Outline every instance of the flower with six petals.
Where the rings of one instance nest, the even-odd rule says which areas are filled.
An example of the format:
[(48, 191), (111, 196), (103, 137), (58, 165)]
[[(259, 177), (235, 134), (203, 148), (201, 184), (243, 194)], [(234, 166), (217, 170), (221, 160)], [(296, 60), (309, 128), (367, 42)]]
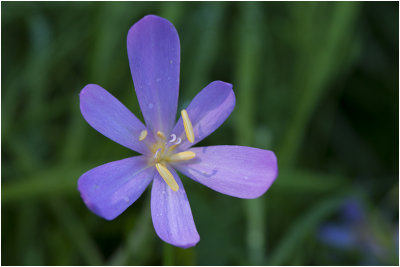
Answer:
[(85, 120), (96, 130), (112, 140), (142, 155), (103, 164), (85, 173), (78, 179), (78, 188), (85, 203), (92, 212), (108, 220), (114, 219), (138, 199), (152, 181), (151, 198), (151, 210), (153, 225), (159, 237), (166, 242), (179, 247), (187, 248), (195, 245), (199, 239), (186, 193), (176, 170), (196, 181), (218, 192), (240, 198), (255, 198), (260, 196), (271, 186), (277, 175), (277, 161), (273, 152), (250, 147), (234, 146), (226, 146), (192, 147), (218, 128), (232, 112), (235, 104), (235, 98), (231, 84), (220, 81), (214, 81), (204, 88), (181, 113), (180, 119), (175, 123), (178, 102), (180, 59), (180, 44), (177, 32), (173, 25), (165, 19), (152, 15), (143, 18), (131, 27), (128, 33), (127, 46), (130, 67), (136, 92), (144, 119), (145, 125), (120, 102), (103, 88), (94, 84), (86, 85), (80, 93), (80, 109)]

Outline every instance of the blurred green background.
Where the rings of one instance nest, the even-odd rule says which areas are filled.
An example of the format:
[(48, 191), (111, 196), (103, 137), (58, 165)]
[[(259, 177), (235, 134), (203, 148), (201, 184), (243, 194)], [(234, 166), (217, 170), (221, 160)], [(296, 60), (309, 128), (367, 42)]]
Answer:
[[(213, 3), (157, 2), (70, 2), (1, 2), (2, 28), (1, 134), (2, 148), (1, 248), (3, 265), (155, 265), (163, 264), (188, 265), (398, 265), (399, 135), (399, 67), (398, 2), (270, 2), (217, 2)], [(150, 216), (149, 190), (117, 219), (109, 221), (99, 218), (86, 208), (77, 191), (77, 179), (86, 171), (99, 165), (132, 156), (133, 152), (109, 140), (90, 127), (80, 114), (78, 93), (87, 83), (96, 83), (105, 88), (142, 119), (131, 78), (126, 49), (126, 36), (130, 26), (149, 13), (167, 18), (176, 26), (181, 42), (181, 78), (179, 108), (184, 108), (200, 90), (213, 80), (221, 80), (232, 83), (237, 98), (235, 110), (226, 122), (199, 145), (237, 144), (273, 150), (278, 157), (279, 176), (268, 192), (257, 200), (243, 200), (219, 194), (182, 176), (201, 241), (197, 246), (186, 250), (166, 245), (155, 235)]]

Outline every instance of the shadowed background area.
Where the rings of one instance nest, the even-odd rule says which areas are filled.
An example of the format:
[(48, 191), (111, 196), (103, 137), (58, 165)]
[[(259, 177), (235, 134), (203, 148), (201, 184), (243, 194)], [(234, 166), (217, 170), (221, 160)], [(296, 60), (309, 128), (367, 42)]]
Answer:
[[(100, 2), (50, 3), (2, 2), (2, 63), (1, 100), (2, 149), (1, 248), (3, 265), (346, 265), (398, 265), (398, 153), (399, 65), (398, 2), (251, 3)], [(104, 137), (85, 122), (79, 110), (79, 92), (86, 84), (95, 83), (106, 89), (143, 120), (135, 94), (127, 58), (126, 39), (129, 28), (146, 14), (155, 14), (170, 20), (175, 26), (181, 39), (181, 75), (179, 109), (184, 108), (201, 89), (215, 79), (232, 83), (237, 98), (235, 109), (225, 124), (198, 145), (236, 144), (273, 150), (278, 158), (279, 176), (268, 192), (257, 200), (243, 200), (219, 194), (181, 175), (201, 240), (196, 247), (184, 250), (164, 244), (156, 235), (150, 217), (149, 189), (129, 208), (112, 222), (96, 216), (87, 209), (77, 192), (77, 179), (86, 171), (99, 165), (132, 156), (133, 152)]]

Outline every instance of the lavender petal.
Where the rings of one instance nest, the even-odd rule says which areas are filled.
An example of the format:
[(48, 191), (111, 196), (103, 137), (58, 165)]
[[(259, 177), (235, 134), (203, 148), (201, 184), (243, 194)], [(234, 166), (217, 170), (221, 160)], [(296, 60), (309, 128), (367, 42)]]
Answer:
[(211, 146), (207, 147), (201, 147), (191, 148), (190, 151), (196, 152), (196, 157), (191, 160), (174, 165), (180, 172), (198, 182), (214, 190), (227, 195), (242, 198), (256, 198), (262, 195), (272, 184), (278, 175), (277, 160), (273, 152), (271, 151), (248, 147), (238, 146)]
[(102, 165), (90, 170), (82, 175), (78, 181), (78, 188), (85, 203), (90, 210), (99, 216), (108, 220), (112, 220), (119, 215), (141, 196), (144, 191), (152, 180), (156, 169), (147, 165), (147, 159), (143, 156), (138, 156), (112, 162)]
[(201, 91), (195, 97), (186, 109), (192, 124), (195, 138), (195, 142), (193, 144), (188, 141), (185, 134), (182, 118), (180, 118), (173, 131), (173, 133), (180, 137), (183, 141), (179, 147), (182, 151), (199, 142), (216, 130), (227, 118), (233, 110), (235, 105), (235, 96), (231, 84), (220, 81), (214, 81), (208, 85)]
[(151, 202), (151, 209), (153, 224), (157, 234), (164, 241), (178, 247), (186, 248), (194, 246), (199, 242), (200, 238), (196, 229), (191, 210), (184, 188), (178, 175), (173, 169), (169, 168), (179, 186), (179, 190), (175, 192), (169, 187), (158, 173), (155, 175), (152, 189)]
[(117, 99), (100, 86), (93, 84), (88, 84), (80, 91), (80, 107), (82, 115), (89, 124), (100, 133), (114, 141), (126, 147), (143, 154), (148, 152), (148, 148), (143, 143), (138, 141), (138, 139), (142, 130), (146, 129), (142, 122), (128, 109)]
[(127, 44), (129, 62), (137, 96), (147, 126), (151, 129), (154, 135), (159, 130), (169, 135), (175, 121), (179, 89), (180, 53), (180, 45), (178, 33), (172, 24), (166, 19), (154, 15), (150, 15), (143, 18), (131, 27), (128, 33)]

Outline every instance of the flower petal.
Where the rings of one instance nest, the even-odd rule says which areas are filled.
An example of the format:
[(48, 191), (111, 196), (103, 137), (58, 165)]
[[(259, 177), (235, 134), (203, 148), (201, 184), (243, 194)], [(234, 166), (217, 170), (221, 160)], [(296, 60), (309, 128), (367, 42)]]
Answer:
[(169, 168), (179, 186), (179, 190), (175, 192), (169, 187), (158, 173), (155, 176), (152, 189), (151, 202), (151, 209), (153, 224), (157, 234), (164, 241), (178, 247), (186, 248), (191, 247), (198, 243), (200, 239), (193, 218), (191, 210), (184, 188), (178, 175), (172, 168)]
[(348, 249), (357, 245), (357, 238), (356, 234), (353, 229), (344, 225), (327, 224), (320, 228), (318, 235), (320, 240), (321, 240), (325, 243), (337, 248), (342, 249)]
[(196, 153), (196, 157), (191, 160), (174, 165), (180, 172), (198, 182), (218, 192), (240, 198), (256, 198), (264, 194), (274, 181), (278, 173), (277, 160), (273, 152), (271, 151), (248, 147), (238, 146), (211, 146), (192, 148), (189, 150)]
[(169, 135), (175, 121), (179, 89), (180, 53), (180, 45), (178, 33), (172, 24), (167, 20), (157, 16), (150, 15), (143, 18), (131, 27), (128, 33), (127, 44), (129, 62), (137, 96), (147, 126), (151, 129), (154, 135), (159, 130)]
[(96, 214), (108, 220), (112, 220), (119, 215), (141, 196), (144, 191), (152, 180), (154, 176), (155, 168), (148, 166), (145, 156), (138, 156), (112, 162), (102, 165), (90, 170), (82, 175), (78, 181), (78, 188), (85, 203), (90, 210)]
[(100, 86), (93, 84), (88, 84), (80, 91), (80, 107), (82, 115), (89, 124), (100, 133), (114, 141), (126, 147), (143, 154), (148, 152), (148, 149), (143, 142), (138, 141), (138, 139), (142, 130), (146, 129), (142, 122), (128, 109), (117, 99)]
[(173, 132), (183, 140), (179, 147), (182, 151), (199, 142), (218, 128), (227, 118), (233, 110), (235, 105), (235, 96), (231, 84), (220, 81), (214, 81), (208, 85), (199, 93), (195, 97), (187, 108), (186, 110), (193, 127), (195, 139), (193, 144), (188, 141), (185, 134), (183, 122), (181, 117), (175, 127)]

